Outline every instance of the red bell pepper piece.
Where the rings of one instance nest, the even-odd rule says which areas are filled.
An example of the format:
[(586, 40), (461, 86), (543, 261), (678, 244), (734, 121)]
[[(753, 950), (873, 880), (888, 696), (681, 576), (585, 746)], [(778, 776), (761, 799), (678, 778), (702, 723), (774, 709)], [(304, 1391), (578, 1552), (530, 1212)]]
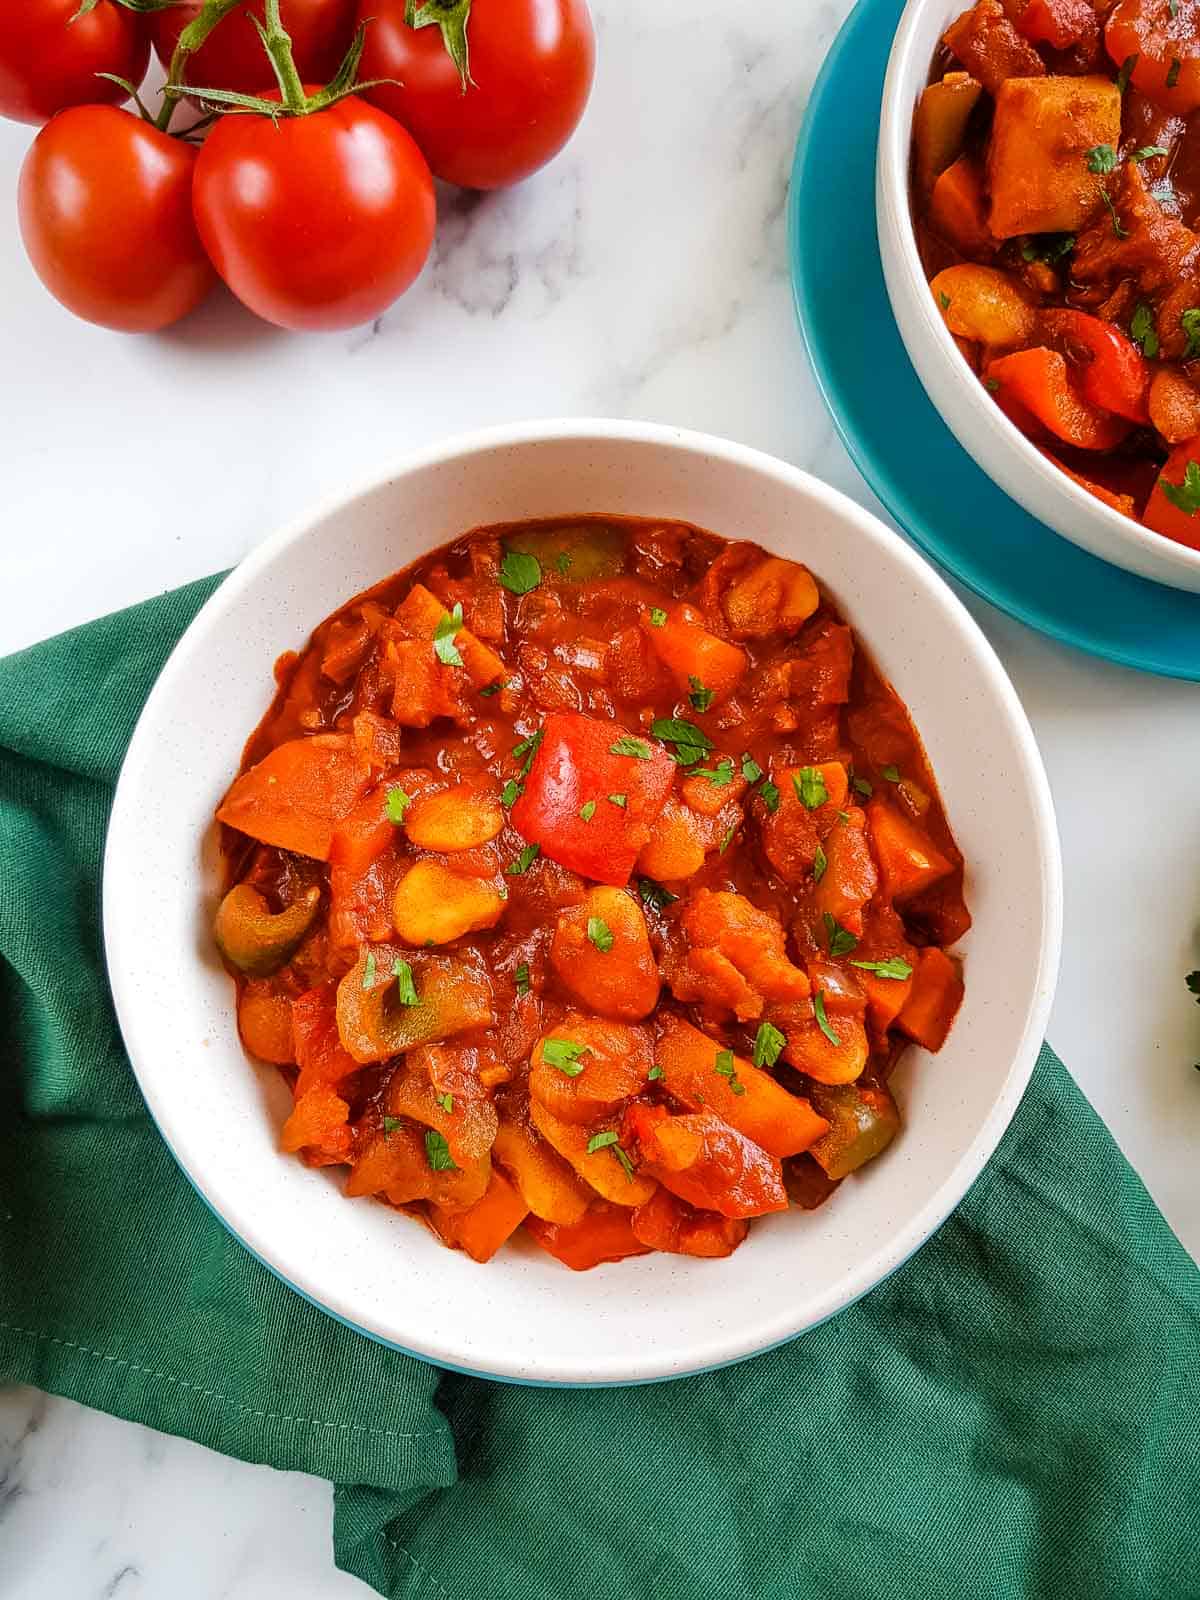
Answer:
[(648, 1253), (651, 1247), (636, 1237), (632, 1227), (633, 1212), (629, 1208), (605, 1203), (597, 1203), (591, 1207), (579, 1221), (570, 1225), (549, 1223), (531, 1215), (526, 1217), (525, 1228), (541, 1247), (573, 1270), (582, 1271), (604, 1263)]
[(1090, 51), (1098, 44), (1099, 22), (1091, 0), (1029, 0), (1014, 22), (1018, 33), (1035, 44), (1044, 43), (1061, 50), (1081, 43)]
[(1099, 409), (1085, 400), (1072, 387), (1065, 358), (1056, 351), (1043, 347), (1034, 347), (997, 358), (989, 363), (983, 375), (998, 404), (1023, 431), (1029, 431), (1029, 418), (1058, 438), (1081, 449), (1108, 450), (1120, 442), (1129, 431), (1129, 421)]
[(1133, 342), (1112, 323), (1073, 309), (1050, 309), (1041, 313), (1040, 324), (1048, 344), (1067, 358), (1070, 373), (1087, 403), (1140, 424), (1148, 422), (1149, 365)]
[(624, 887), (672, 786), (677, 763), (658, 742), (631, 733), (615, 723), (573, 713), (553, 713), (545, 721), (543, 739), (510, 817), (515, 828), (554, 861), (600, 883)]
[(1191, 548), (1200, 550), (1200, 435), (1175, 447), (1158, 479), (1146, 505), (1142, 520), (1148, 528)]

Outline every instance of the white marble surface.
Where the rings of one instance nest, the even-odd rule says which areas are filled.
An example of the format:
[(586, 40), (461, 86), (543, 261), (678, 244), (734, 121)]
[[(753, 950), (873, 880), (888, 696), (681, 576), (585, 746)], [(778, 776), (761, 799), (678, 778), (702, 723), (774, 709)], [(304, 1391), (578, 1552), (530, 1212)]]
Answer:
[[(598, 0), (601, 56), (595, 95), (579, 135), (557, 163), (516, 192), (481, 200), (445, 195), (436, 253), (421, 282), (375, 329), (319, 339), (276, 334), (219, 296), (174, 333), (126, 340), (72, 321), (38, 287), (11, 226), (0, 230), (3, 375), (0, 474), (4, 506), (0, 652), (235, 561), (271, 528), (402, 446), (483, 422), (557, 413), (641, 416), (723, 432), (797, 461), (874, 507), (827, 422), (793, 326), (782, 219), (791, 150), (813, 74), (847, 7), (846, 0), (760, 0), (751, 8), (716, 0)], [(1151, 680), (1065, 651), (972, 601), (1033, 716), (1054, 787), (1064, 841), (1067, 895), (1065, 960), (1050, 1036), (1186, 1244), (1199, 1256), (1200, 1016), (1181, 980), (1200, 955), (1200, 686)], [(369, 1592), (331, 1567), (328, 1485), (239, 1463), (28, 1390), (0, 1395), (0, 1600), (325, 1600)], [(0, 125), (0, 195), (9, 206), (28, 131)]]

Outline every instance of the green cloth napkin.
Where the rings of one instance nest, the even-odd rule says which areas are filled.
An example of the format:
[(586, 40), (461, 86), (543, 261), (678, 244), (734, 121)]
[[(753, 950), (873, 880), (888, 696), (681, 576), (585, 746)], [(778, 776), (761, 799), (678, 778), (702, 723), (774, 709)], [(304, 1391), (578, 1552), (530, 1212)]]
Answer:
[(101, 845), (117, 767), (141, 704), (167, 652), (217, 580), (204, 581), (0, 661), (0, 1382), (30, 1383), (244, 1458), (335, 1479), (335, 1559), (386, 1595), (413, 1600), (757, 1600), (921, 1594), (923, 1600), (1030, 1597), (1179, 1600), (1200, 1595), (1200, 1275), (1049, 1048), (999, 1150), (959, 1210), (912, 1260), (850, 1310), (794, 1343), (735, 1367), (677, 1383), (615, 1391), (529, 1390), (446, 1374), (357, 1336), (295, 1295), (246, 1253), (194, 1195), (150, 1124), (121, 1046), (105, 983), (98, 919)]

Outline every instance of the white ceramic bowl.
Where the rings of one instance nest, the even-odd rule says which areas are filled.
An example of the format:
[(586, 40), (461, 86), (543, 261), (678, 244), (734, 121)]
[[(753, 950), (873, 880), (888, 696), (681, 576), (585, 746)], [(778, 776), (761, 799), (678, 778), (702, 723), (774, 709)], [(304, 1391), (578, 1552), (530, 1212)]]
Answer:
[[(413, 455), (264, 542), (208, 601), (170, 658), (145, 707), (121, 773), (108, 838), (104, 880), (104, 922), (109, 971), (123, 1034), (149, 1109), (185, 1173), (234, 1234), (293, 1287), (361, 1331), (442, 1364), (508, 1379), (557, 1383), (636, 1382), (684, 1374), (745, 1357), (817, 1324), (873, 1287), (928, 1237), (963, 1195), (1000, 1139), (1026, 1084), (1041, 1040), (1056, 974), (1061, 922), (1060, 864), (1051, 801), (1033, 736), (1011, 685), (976, 624), (932, 568), (864, 510), (797, 469), (734, 443), (644, 423), (574, 421), (526, 424), (472, 435)], [(290, 1098), (277, 1073), (246, 1058), (236, 1036), (232, 991), (209, 934), (216, 893), (214, 810), (272, 693), (272, 662), (349, 596), (476, 524), (585, 511), (680, 518), (811, 563), (913, 711), (969, 867), (966, 893), (976, 924), (965, 943), (967, 999), (946, 1047), (935, 1057), (913, 1050), (897, 1086), (907, 1125), (894, 1147), (814, 1214), (795, 1211), (758, 1222), (733, 1258), (718, 1263), (657, 1254), (575, 1275), (525, 1240), (482, 1267), (436, 1243), (421, 1225), (373, 1201), (344, 1199), (339, 1179), (277, 1152), (276, 1137)]]
[(877, 229), (884, 276), (897, 325), (911, 361), (934, 405), (961, 445), (1005, 492), (1042, 523), (1098, 557), (1136, 574), (1181, 589), (1200, 593), (1200, 553), (1153, 532), (1102, 503), (1049, 462), (1002, 412), (960, 355), (932, 297), (918, 254), (910, 210), (909, 169), (913, 110), (927, 80), (935, 50), (948, 23), (966, 8), (970, 0), (909, 0), (895, 35), (883, 90), (876, 174)]

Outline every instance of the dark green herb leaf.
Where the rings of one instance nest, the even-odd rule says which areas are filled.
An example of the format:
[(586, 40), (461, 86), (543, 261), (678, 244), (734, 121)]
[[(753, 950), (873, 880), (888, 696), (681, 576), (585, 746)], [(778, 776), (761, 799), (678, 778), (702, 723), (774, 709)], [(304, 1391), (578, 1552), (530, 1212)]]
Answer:
[(572, 564), (572, 558), (570, 554), (564, 550), (560, 552), (556, 558), (556, 567), (559, 574), (565, 576), (568, 572)]
[(817, 990), (814, 994), (812, 1002), (815, 1018), (820, 1029), (827, 1039), (836, 1046), (843, 1042), (830, 1025), (827, 1015), (823, 991)]
[(871, 972), (880, 977), (890, 979), (905, 980), (912, 976), (912, 966), (901, 957), (889, 957), (883, 960), (875, 961), (854, 960), (849, 965)]
[(714, 1068), (715, 1072), (729, 1081), (730, 1088), (735, 1095), (741, 1095), (745, 1093), (745, 1088), (737, 1078), (733, 1052), (726, 1049), (718, 1052), (715, 1059)]
[(362, 981), (362, 988), (367, 991), (374, 986), (377, 976), (377, 965), (374, 951), (369, 951), (365, 960)]
[(499, 680), (486, 686), (479, 691), (482, 697), (490, 697), (498, 694), (503, 684)]
[(448, 1144), (443, 1134), (430, 1128), (425, 1134), (425, 1145), (428, 1163), (432, 1171), (454, 1171), (458, 1169), (450, 1154)]
[(614, 937), (607, 923), (600, 917), (589, 917), (587, 923), (587, 936), (590, 942), (602, 953), (608, 953), (613, 947)]
[(724, 854), (733, 840), (737, 832), (740, 825), (740, 820), (731, 825), (724, 836), (719, 846), (719, 854)]
[(1182, 64), (1180, 59), (1173, 57), (1166, 77), (1165, 84), (1167, 89), (1173, 89), (1178, 82)]
[(394, 824), (398, 825), (402, 824), (407, 809), (411, 802), (411, 797), (402, 788), (396, 787), (389, 789), (387, 796), (387, 811), (388, 819)]
[(583, 1065), (579, 1058), (589, 1051), (587, 1046), (570, 1040), (551, 1038), (544, 1041), (542, 1048), (543, 1058), (547, 1064), (559, 1070), (569, 1077), (577, 1077), (583, 1070)]
[(773, 813), (777, 811), (780, 803), (780, 792), (778, 788), (771, 780), (763, 782), (758, 792), (768, 812)]
[(454, 642), (455, 637), (463, 625), (463, 611), (461, 603), (457, 603), (450, 614), (443, 615), (435, 628), (434, 641), (435, 654), (442, 663), (450, 666), (463, 667), (463, 659)]
[(1001, 385), (999, 380), (993, 377), (988, 377), (985, 381), (985, 388), (990, 392), (995, 393), (1000, 389)]
[(1101, 144), (1089, 149), (1086, 153), (1087, 168), (1091, 172), (1097, 174), (1106, 174), (1111, 173), (1116, 165), (1117, 158), (1115, 149), (1110, 144)]
[(542, 575), (540, 564), (535, 557), (523, 552), (509, 550), (504, 556), (499, 573), (499, 583), (515, 595), (523, 595), (531, 591), (539, 585)]
[(826, 803), (829, 797), (822, 772), (816, 768), (806, 766), (793, 776), (793, 782), (796, 794), (806, 809), (813, 810)]
[(1200, 357), (1200, 308), (1193, 308), (1184, 311), (1180, 317), (1180, 325), (1187, 338), (1187, 345), (1182, 354), (1182, 360), (1187, 361)]
[(943, 291), (939, 291), (939, 302), (942, 309), (947, 311), (951, 304), (951, 297)]
[(580, 808), (579, 815), (580, 819), (586, 822), (590, 821), (594, 815), (597, 807), (597, 802), (594, 800), (589, 800)]
[(514, 779), (508, 779), (503, 786), (500, 797), (502, 806), (510, 809), (523, 792), (523, 786)]
[(814, 882), (820, 882), (827, 868), (827, 855), (819, 841), (814, 855), (813, 872)]
[(505, 870), (506, 874), (512, 876), (524, 875), (540, 853), (540, 844), (527, 844), (521, 851), (517, 857)]
[(719, 787), (723, 787), (731, 784), (734, 774), (734, 766), (731, 758), (726, 757), (721, 759), (716, 768), (698, 768), (690, 776), (705, 778), (712, 784)]
[(752, 1060), (754, 1065), (760, 1067), (769, 1067), (775, 1064), (787, 1042), (785, 1034), (768, 1022), (764, 1022), (759, 1025), (754, 1043)]
[(437, 1103), (447, 1114), (453, 1113), (453, 1094), (449, 1091), (436, 1097)]
[(1190, 516), (1195, 516), (1200, 509), (1200, 465), (1195, 461), (1189, 461), (1186, 466), (1183, 478), (1179, 484), (1173, 484), (1163, 476), (1158, 479), (1159, 485), (1169, 502), (1181, 511)]
[(1130, 324), (1130, 336), (1134, 343), (1138, 344), (1147, 358), (1154, 358), (1159, 352), (1159, 340), (1155, 325), (1155, 317), (1152, 307), (1143, 301), (1137, 304), (1133, 313)]
[(1099, 194), (1109, 211), (1111, 217), (1114, 236), (1120, 239), (1128, 237), (1128, 231), (1122, 224), (1115, 203), (1107, 191), (1101, 188)]
[(641, 877), (638, 882), (638, 893), (644, 904), (662, 912), (668, 905), (676, 902), (679, 897), (671, 893), (653, 879), (646, 877)]
[(397, 959), (392, 967), (393, 977), (397, 980), (398, 994), (401, 1003), (406, 1006), (417, 1006), (420, 1002), (414, 983), (412, 968), (408, 962), (402, 959)]
[(655, 1064), (650, 1070), (648, 1074), (648, 1081), (656, 1081), (661, 1080), (665, 1077), (664, 1070), (661, 1065)]
[(652, 626), (659, 628), (664, 627), (668, 620), (667, 613), (663, 608), (655, 607), (650, 609), (649, 619)]
[(758, 782), (763, 776), (763, 770), (748, 752), (741, 757), (742, 775), (746, 782), (752, 785)]
[(1127, 89), (1132, 73), (1136, 66), (1139, 59), (1139, 53), (1134, 53), (1125, 58), (1120, 68), (1116, 81), (1118, 93), (1123, 96)]
[(399, 1127), (402, 1119), (398, 1117), (385, 1115), (382, 1119), (382, 1126), (385, 1138)]
[(618, 793), (609, 794), (607, 798), (609, 802), (623, 809), (627, 808), (627, 796), (623, 793)]
[(516, 969), (514, 975), (514, 983), (517, 994), (523, 996), (529, 994), (531, 987), (530, 969), (527, 963), (521, 963)]
[(1040, 260), (1053, 264), (1071, 252), (1076, 244), (1076, 235), (1069, 233), (1048, 233), (1027, 236), (1021, 248), (1022, 257), (1028, 262)]
[(695, 710), (701, 713), (706, 712), (710, 707), (715, 696), (715, 692), (705, 687), (699, 678), (694, 675), (689, 675), (689, 700)]
[(589, 1139), (586, 1147), (588, 1153), (593, 1153), (618, 1143), (620, 1134), (615, 1130), (604, 1130), (595, 1134)]
[(855, 948), (858, 942), (857, 937), (839, 924), (830, 912), (823, 912), (823, 920), (826, 931), (830, 956), (836, 957), (846, 954)]
[(1133, 162), (1138, 163), (1157, 157), (1166, 156), (1169, 151), (1164, 147), (1152, 145), (1139, 148), (1131, 153), (1128, 159)]
[(666, 742), (697, 751), (699, 756), (712, 749), (712, 741), (705, 733), (689, 721), (675, 718), (660, 718), (654, 720), (651, 726), (653, 736)]
[(651, 747), (645, 740), (629, 735), (622, 735), (610, 747), (610, 753), (642, 760), (651, 760), (652, 752)]
[(868, 780), (855, 776), (851, 776), (851, 787), (859, 794), (864, 797), (869, 798), (873, 795), (873, 786)]
[(520, 771), (520, 777), (524, 778), (530, 771), (534, 758), (544, 739), (545, 733), (544, 727), (539, 727), (533, 734), (522, 740), (513, 749), (511, 753), (514, 759), (524, 758)]
[(629, 1182), (634, 1180), (634, 1171), (632, 1163), (627, 1153), (618, 1143), (612, 1146), (612, 1152), (620, 1163)]
[(885, 780), (891, 783), (899, 783), (901, 780), (901, 775), (897, 766), (893, 764), (889, 764), (881, 767), (881, 774)]

